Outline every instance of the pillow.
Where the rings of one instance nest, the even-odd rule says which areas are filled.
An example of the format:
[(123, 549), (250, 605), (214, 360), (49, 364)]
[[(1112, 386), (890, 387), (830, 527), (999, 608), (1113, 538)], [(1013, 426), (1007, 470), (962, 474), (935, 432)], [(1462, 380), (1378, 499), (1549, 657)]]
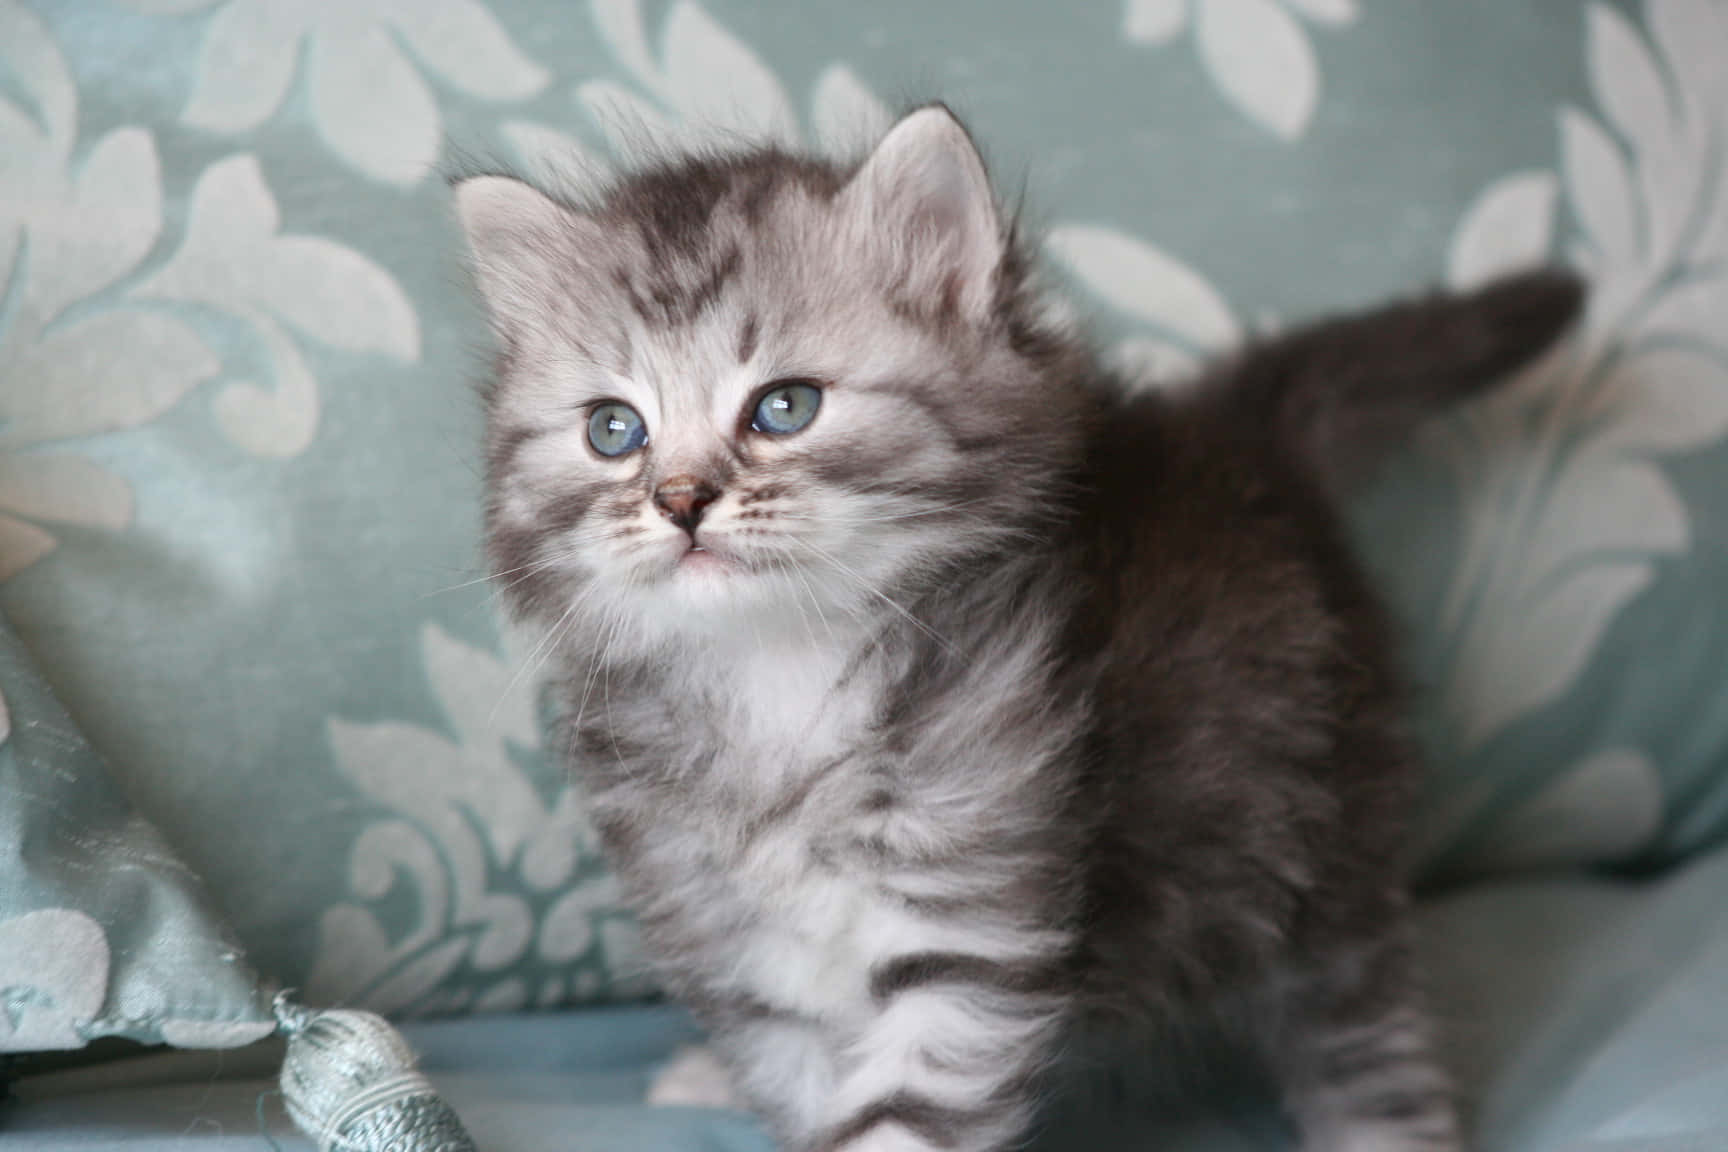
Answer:
[(102, 762), (28, 664), (13, 633), (0, 616), (0, 1002), (0, 1053), (78, 1048), (99, 1037), (114, 1036), (191, 1048), (225, 1048), (251, 1043), (276, 1029), (256, 978), (236, 943), (209, 912), (199, 883), (117, 791)]
[(259, 964), (310, 995), (408, 1014), (581, 1002), (642, 994), (636, 938), (598, 854), (579, 788), (551, 757), (536, 686), (539, 637), (507, 640), (494, 613), (478, 542), (479, 415), (470, 390), (488, 355), (436, 168), (460, 152), (533, 170), (552, 160), (598, 168), (632, 133), (766, 135), (799, 145), (863, 143), (887, 118), (883, 94), (952, 97), (992, 151), (1004, 189), (1028, 185), (1052, 258), (1127, 363), (1168, 378), (1256, 330), (1443, 279), (1470, 283), (1511, 262), (1574, 259), (1601, 285), (1584, 335), (1507, 395), (1440, 427), (1363, 502), (1361, 532), (1409, 630), (1422, 732), (1434, 766), (1425, 853), (1440, 874), (1543, 863), (1666, 863), (1728, 832), (1728, 605), (1728, 383), (1723, 370), (1728, 188), (1721, 5), (1702, 0), (1620, 5), (1377, 6), (1371, 19), (1347, 0), (1125, 0), (1074, 10), (1029, 0), (992, 6), (990, 20), (939, 5), (901, 16), (835, 0), (787, 8), (722, 0), (594, 0), (583, 9), (550, 0), (355, 1), (336, 22), (293, 0), (108, 0), (97, 20), (79, 0), (0, 0), (0, 318), (0, 601), (140, 808), (199, 872)]

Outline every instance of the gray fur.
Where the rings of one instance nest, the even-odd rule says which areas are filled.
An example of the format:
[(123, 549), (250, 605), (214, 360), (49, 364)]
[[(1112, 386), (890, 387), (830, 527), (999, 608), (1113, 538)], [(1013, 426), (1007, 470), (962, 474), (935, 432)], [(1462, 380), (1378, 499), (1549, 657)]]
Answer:
[[(742, 1089), (792, 1149), (1002, 1149), (1020, 1138), (1059, 1037), (1082, 1019), (1134, 1028), (1222, 1003), (1261, 1005), (1254, 1030), (1312, 1149), (1456, 1148), (1456, 1125), (1402, 942), (1404, 886), (1399, 854), (1415, 765), (1400, 730), (1386, 629), (1330, 509), (1329, 474), (1365, 445), (1536, 355), (1577, 310), (1577, 284), (1559, 274), (1524, 277), (1478, 295), (1397, 306), (1256, 347), (1181, 397), (1127, 399), (1087, 346), (1045, 306), (959, 123), (933, 107), (908, 116), (860, 168), (838, 168), (768, 150), (668, 161), (581, 205), (494, 176), (463, 183), (457, 199), (501, 351), (490, 401), (489, 538), (498, 575), (562, 666), (570, 754), (667, 986), (701, 1014)], [(777, 440), (749, 429), (748, 410), (762, 385), (786, 377), (823, 383), (822, 409), (808, 430)], [(649, 424), (646, 448), (609, 460), (586, 447), (586, 407), (603, 398), (630, 402)], [(668, 480), (720, 492), (691, 534), (661, 516), (652, 496)]]

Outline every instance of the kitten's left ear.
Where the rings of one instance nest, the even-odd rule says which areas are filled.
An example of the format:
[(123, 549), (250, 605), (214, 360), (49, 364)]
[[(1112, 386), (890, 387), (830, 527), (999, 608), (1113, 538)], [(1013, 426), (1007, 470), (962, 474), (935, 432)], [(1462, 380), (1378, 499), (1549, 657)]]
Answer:
[(889, 131), (841, 194), (849, 211), (857, 213), (870, 235), (902, 237), (895, 247), (907, 249), (917, 263), (936, 258), (958, 292), (960, 307), (976, 317), (988, 311), (992, 299), (995, 274), (1004, 256), (1004, 242), (995, 202), (982, 160), (964, 127), (944, 105), (931, 105), (908, 114)]

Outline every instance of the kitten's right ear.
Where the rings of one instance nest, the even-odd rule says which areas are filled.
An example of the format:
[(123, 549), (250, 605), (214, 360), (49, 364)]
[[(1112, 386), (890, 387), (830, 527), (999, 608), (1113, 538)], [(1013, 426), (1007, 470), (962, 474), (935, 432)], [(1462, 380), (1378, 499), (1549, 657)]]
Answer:
[(454, 187), (456, 213), (467, 241), (476, 282), (497, 330), (508, 334), (535, 324), (544, 309), (544, 301), (556, 282), (556, 266), (573, 258), (573, 235), (581, 218), (520, 180), (488, 174), (463, 180)]

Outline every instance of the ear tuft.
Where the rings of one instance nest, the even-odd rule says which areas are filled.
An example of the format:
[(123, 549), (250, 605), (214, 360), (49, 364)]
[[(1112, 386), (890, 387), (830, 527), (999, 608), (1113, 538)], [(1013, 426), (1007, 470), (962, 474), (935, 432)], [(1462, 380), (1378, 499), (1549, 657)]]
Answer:
[(1005, 250), (995, 202), (981, 158), (964, 127), (944, 105), (930, 105), (908, 114), (889, 131), (847, 187), (846, 195), (874, 231), (891, 230), (906, 238), (916, 259), (926, 258), (933, 247), (950, 272), (957, 276), (963, 308), (980, 315), (989, 308), (995, 275)]

